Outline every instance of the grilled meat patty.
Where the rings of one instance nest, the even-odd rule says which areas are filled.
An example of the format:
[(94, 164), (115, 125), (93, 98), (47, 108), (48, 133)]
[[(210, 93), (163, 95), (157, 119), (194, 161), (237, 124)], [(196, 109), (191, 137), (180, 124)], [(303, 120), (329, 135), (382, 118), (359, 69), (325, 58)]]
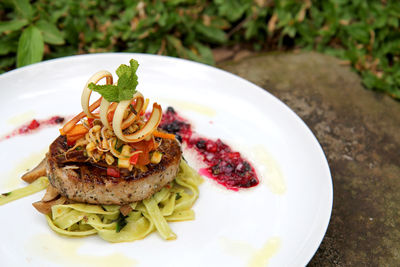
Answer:
[(155, 164), (151, 163), (147, 165), (148, 170), (144, 172), (134, 168), (131, 172), (125, 169), (121, 169), (121, 177), (117, 178), (106, 175), (108, 165), (104, 162), (91, 162), (85, 155), (83, 150), (78, 150), (68, 151), (68, 147), (65, 136), (59, 136), (50, 146), (49, 152), (47, 156), (47, 173), (50, 183), (59, 190), (60, 194), (73, 201), (95, 204), (113, 204), (122, 205), (145, 199), (151, 196), (175, 178), (178, 171), (182, 153), (178, 141), (169, 139), (163, 139), (161, 144), (156, 150), (164, 154), (159, 164)]

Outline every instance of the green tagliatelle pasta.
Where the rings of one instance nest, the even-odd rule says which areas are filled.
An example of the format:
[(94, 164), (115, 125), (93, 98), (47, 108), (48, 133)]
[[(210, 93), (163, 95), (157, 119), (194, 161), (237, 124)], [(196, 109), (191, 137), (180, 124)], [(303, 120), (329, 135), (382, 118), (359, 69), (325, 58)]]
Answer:
[(202, 183), (202, 178), (182, 160), (180, 165), (180, 169), (175, 180), (148, 199), (131, 204), (132, 211), (127, 216), (123, 216), (120, 211), (120, 206), (114, 205), (67, 204), (53, 206), (51, 214), (46, 216), (49, 226), (56, 232), (63, 235), (72, 236), (85, 236), (97, 234), (103, 239), (110, 242), (127, 242), (142, 239), (155, 230), (157, 230), (162, 237), (167, 240), (175, 239), (176, 236), (169, 226), (168, 222), (182, 221), (194, 219), (194, 212), (191, 208), (199, 194), (198, 185)]
[(14, 190), (10, 192), (1, 194), (0, 197), (0, 205), (6, 204), (7, 203), (24, 197), (38, 192), (46, 188), (49, 184), (48, 178), (46, 177), (39, 177), (39, 178), (30, 184), (22, 188)]

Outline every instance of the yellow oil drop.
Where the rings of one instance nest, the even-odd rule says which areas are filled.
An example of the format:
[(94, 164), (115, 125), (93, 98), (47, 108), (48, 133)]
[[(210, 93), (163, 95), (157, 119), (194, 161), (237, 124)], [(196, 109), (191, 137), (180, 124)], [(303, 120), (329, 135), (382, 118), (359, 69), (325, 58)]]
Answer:
[(7, 120), (7, 123), (14, 126), (19, 126), (25, 123), (26, 123), (31, 120), (36, 116), (36, 112), (32, 111), (28, 111), (23, 113), (22, 113), (15, 116)]
[(268, 266), (270, 259), (275, 255), (276, 255), (279, 250), (281, 246), (281, 242), (280, 238), (276, 237), (270, 239), (264, 244), (262, 248), (256, 251), (255, 252), (251, 258), (249, 262), (248, 267), (263, 267)]
[(3, 191), (10, 191), (15, 189), (19, 187), (23, 182), (20, 177), (28, 170), (30, 170), (37, 166), (41, 162), (48, 150), (49, 149), (45, 149), (39, 152), (34, 153), (27, 157), (19, 161), (11, 171), (1, 174), (1, 180), (2, 182), (1, 187)]
[(207, 106), (196, 103), (184, 101), (181, 101), (173, 99), (161, 98), (163, 102), (169, 103), (168, 104), (180, 109), (193, 111), (200, 114), (210, 117), (214, 117), (216, 115), (216, 111), (213, 109)]
[(108, 255), (86, 255), (79, 252), (79, 250), (83, 245), (83, 241), (76, 238), (69, 239), (51, 234), (39, 234), (32, 237), (25, 245), (26, 257), (27, 261), (38, 260), (49, 261), (64, 266), (107, 267), (107, 266), (130, 267), (138, 265), (136, 261), (119, 252), (115, 252)]
[(261, 145), (253, 147), (252, 151), (252, 156), (257, 163), (258, 169), (261, 173), (260, 174), (270, 191), (275, 194), (282, 195), (286, 193), (287, 189), (285, 179), (280, 167), (277, 162), (267, 150)]

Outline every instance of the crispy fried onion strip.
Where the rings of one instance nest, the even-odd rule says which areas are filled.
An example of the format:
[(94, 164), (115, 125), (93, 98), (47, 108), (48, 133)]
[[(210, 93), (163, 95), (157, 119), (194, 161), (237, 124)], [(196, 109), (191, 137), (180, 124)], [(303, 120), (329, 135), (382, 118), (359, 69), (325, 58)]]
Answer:
[[(106, 78), (106, 84), (113, 84), (113, 77), (111, 73), (103, 70), (96, 73), (87, 81), (83, 90), (81, 98), (81, 103), (83, 111), (87, 116), (89, 118), (99, 118), (99, 115), (95, 114), (93, 114), (91, 109), (89, 107), (89, 102), (92, 91), (88, 86), (91, 83), (97, 84), (101, 79)], [(102, 102), (107, 100), (102, 99), (104, 100)]]
[(153, 109), (149, 118), (142, 128), (132, 134), (123, 134), (123, 120), (125, 111), (129, 106), (131, 104), (131, 100), (125, 100), (118, 103), (113, 119), (113, 129), (116, 136), (121, 140), (127, 142), (138, 142), (144, 139), (152, 133), (156, 129), (159, 124), (161, 120), (162, 112), (161, 106), (156, 103), (153, 104)]
[(124, 120), (122, 124), (122, 128), (123, 130), (127, 128), (134, 122), (141, 117), (142, 109), (144, 106), (144, 99), (143, 95), (139, 92), (136, 92), (132, 100), (131, 101), (131, 105), (136, 99), (136, 101), (131, 108), (132, 111), (126, 120)]
[(111, 129), (111, 125), (110, 125), (108, 120), (107, 117), (108, 111), (110, 106), (110, 102), (103, 98), (100, 105), (100, 119), (102, 123), (106, 129)]
[[(144, 99), (143, 95), (139, 92), (136, 92), (132, 99), (130, 100), (133, 108), (134, 112), (131, 113), (122, 124), (122, 128), (125, 129), (127, 128), (139, 118), (143, 110), (142, 110), (144, 106)], [(112, 128), (109, 122), (108, 115), (109, 113), (114, 111), (117, 106), (112, 106), (110, 102), (103, 98), (100, 107), (100, 117), (101, 121), (103, 124), (107, 129), (111, 129)]]

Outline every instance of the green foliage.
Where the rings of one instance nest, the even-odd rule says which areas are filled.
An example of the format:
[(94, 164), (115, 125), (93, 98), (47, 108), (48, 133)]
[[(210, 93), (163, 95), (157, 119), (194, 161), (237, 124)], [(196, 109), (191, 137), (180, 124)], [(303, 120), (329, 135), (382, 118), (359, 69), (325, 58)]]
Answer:
[(44, 44), (43, 37), (40, 31), (37, 27), (31, 25), (27, 28), (23, 30), (18, 42), (17, 59), (17, 67), (25, 66), (32, 63), (38, 62), (42, 60), (44, 48)]
[(314, 50), (336, 56), (351, 64), (362, 77), (364, 85), (368, 88), (386, 92), (395, 98), (400, 99), (400, 7), (398, 0), (284, 0), (280, 1), (260, 0), (213, 0), (174, 0), (164, 1), (112, 0), (108, 1), (94, 0), (38, 0), (31, 2), (27, 0), (2, 0), (0, 4), (0, 72), (46, 59), (76, 54), (112, 51), (140, 52), (167, 55), (186, 58), (209, 64), (215, 63), (210, 49), (220, 46), (232, 46), (238, 44), (258, 50), (294, 49), (298, 48)]

